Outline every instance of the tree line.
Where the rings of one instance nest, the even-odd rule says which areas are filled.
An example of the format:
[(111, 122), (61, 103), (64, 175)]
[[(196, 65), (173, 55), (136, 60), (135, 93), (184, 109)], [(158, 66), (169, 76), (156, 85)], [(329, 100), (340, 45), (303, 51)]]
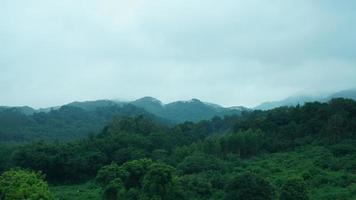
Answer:
[[(132, 117), (117, 117), (98, 134), (74, 142), (64, 143), (43, 141), (19, 146), (5, 146), (0, 149), (0, 169), (4, 171), (18, 167), (43, 173), (49, 183), (57, 184), (80, 183), (93, 179), (101, 189), (103, 199), (244, 199), (248, 200), (269, 199), (325, 199), (329, 198), (350, 199), (355, 197), (356, 173), (356, 101), (344, 99), (335, 99), (327, 103), (308, 103), (303, 106), (278, 108), (270, 111), (256, 111), (245, 113), (241, 116), (219, 117), (196, 123), (187, 122), (171, 127), (157, 123), (144, 116)], [(335, 192), (326, 197), (322, 195), (324, 187)], [(284, 163), (285, 159), (292, 163)]]

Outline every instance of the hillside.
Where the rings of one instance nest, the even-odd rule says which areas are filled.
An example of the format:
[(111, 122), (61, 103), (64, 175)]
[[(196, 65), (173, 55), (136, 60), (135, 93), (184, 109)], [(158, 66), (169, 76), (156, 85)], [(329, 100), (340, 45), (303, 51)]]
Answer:
[(278, 101), (265, 102), (255, 107), (254, 108), (254, 109), (259, 110), (268, 110), (279, 107), (286, 106), (290, 106), (303, 105), (307, 102), (312, 102), (316, 101), (321, 102), (327, 102), (334, 98), (343, 98), (356, 100), (356, 89), (349, 89), (351, 90), (347, 90), (336, 92), (327, 96), (328, 97), (323, 97), (313, 96), (315, 97), (309, 96), (294, 96)]
[(219, 105), (210, 103), (206, 103), (201, 101), (197, 99), (193, 99), (188, 101), (181, 101), (173, 102), (168, 104), (164, 104), (160, 101), (151, 97), (145, 97), (132, 102), (130, 103), (134, 105), (145, 109), (145, 110), (163, 118), (168, 119), (175, 122), (181, 122), (188, 121), (197, 122), (203, 120), (207, 120), (212, 118), (215, 116), (219, 116), (221, 117), (227, 115), (239, 115), (244, 111), (248, 110), (240, 106), (240, 109), (232, 108), (225, 108)]
[(230, 108), (225, 108), (219, 105), (210, 103), (203, 102), (197, 99), (193, 99), (188, 101), (178, 101), (165, 104), (159, 100), (152, 97), (145, 97), (132, 101), (124, 102), (120, 101), (100, 100), (96, 101), (76, 102), (68, 104), (68, 105), (82, 108), (87, 110), (91, 110), (95, 109), (99, 107), (105, 107), (115, 105), (123, 105), (130, 104), (143, 109), (152, 114), (175, 123), (179, 123), (187, 121), (197, 122), (203, 120), (207, 120), (212, 118), (215, 116), (238, 115), (245, 111), (248, 111), (248, 109), (241, 106), (238, 106)]
[(57, 199), (84, 199), (91, 198), (114, 199), (142, 199), (158, 198), (172, 200), (201, 200), (205, 199), (218, 200), (238, 199), (289, 200), (295, 195), (300, 199), (322, 200), (335, 199), (352, 200), (356, 198), (355, 158), (356, 154), (356, 101), (343, 99), (334, 99), (327, 103), (309, 103), (299, 107), (283, 107), (267, 111), (254, 111), (235, 116), (221, 118), (216, 117), (211, 120), (196, 123), (188, 122), (169, 127), (157, 123), (146, 117), (130, 117), (116, 118), (97, 134), (76, 142), (62, 143), (38, 142), (20, 146), (0, 146), (0, 171), (18, 167), (40, 171), (46, 174), (47, 180), (51, 185), (50, 189)]
[(169, 123), (153, 115), (140, 108), (130, 105), (125, 105), (121, 106), (114, 104), (110, 104), (106, 106), (86, 109), (76, 106), (67, 105), (48, 112), (35, 112), (31, 114), (25, 114), (22, 110), (11, 108), (0, 110), (0, 143), (9, 142), (21, 142), (44, 139), (47, 140), (58, 140), (63, 141), (72, 140), (85, 137), (90, 134), (100, 131), (115, 116), (135, 116), (142, 115), (150, 118), (160, 123)]
[(196, 99), (189, 101), (180, 101), (167, 104), (163, 104), (158, 100), (151, 97), (146, 97), (130, 102), (121, 102), (108, 100), (104, 100), (77, 102), (70, 103), (60, 107), (55, 107), (39, 109), (35, 109), (28, 107), (0, 107), (0, 143), (7, 142), (18, 142), (43, 139), (48, 140), (71, 140), (85, 136), (91, 133), (95, 133), (101, 130), (113, 117), (122, 116), (137, 116), (139, 115), (148, 116), (156, 121), (170, 126), (182, 122), (189, 121), (196, 122), (210, 119), (216, 116), (234, 115), (238, 115), (247, 110), (241, 107), (235, 108), (224, 108), (215, 104), (204, 103)]

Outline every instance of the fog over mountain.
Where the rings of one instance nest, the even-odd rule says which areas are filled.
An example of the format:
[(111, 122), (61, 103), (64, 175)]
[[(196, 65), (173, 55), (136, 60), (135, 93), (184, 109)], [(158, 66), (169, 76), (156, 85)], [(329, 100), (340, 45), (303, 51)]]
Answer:
[(334, 98), (343, 98), (356, 100), (356, 89), (352, 89), (348, 90), (345, 90), (334, 93), (333, 94), (329, 94), (325, 96), (294, 96), (278, 101), (265, 102), (255, 107), (254, 108), (254, 109), (261, 110), (268, 110), (279, 107), (284, 106), (290, 106), (303, 105), (308, 102), (316, 102), (314, 101), (321, 102), (327, 102), (333, 99)]
[(118, 98), (132, 100), (147, 96), (152, 96), (166, 102), (170, 102), (195, 97), (204, 101), (212, 102), (227, 106), (242, 106), (253, 107), (265, 101), (272, 101), (302, 94), (314, 96), (356, 87), (356, 68), (355, 51), (356, 41), (355, 15), (356, 1), (307, 0), (293, 1), (288, 0), (262, 1), (223, 0), (218, 2), (209, 0), (201, 1), (173, 0), (167, 1), (159, 0), (155, 1), (141, 0), (119, 1), (107, 0), (73, 1), (69, 0), (55, 1), (40, 0), (34, 1), (24, 1), (2, 0), (0, 4), (0, 105), (16, 106), (47, 107), (77, 101)]
[(0, 200), (275, 200), (356, 200), (356, 0), (89, 0), (0, 0)]

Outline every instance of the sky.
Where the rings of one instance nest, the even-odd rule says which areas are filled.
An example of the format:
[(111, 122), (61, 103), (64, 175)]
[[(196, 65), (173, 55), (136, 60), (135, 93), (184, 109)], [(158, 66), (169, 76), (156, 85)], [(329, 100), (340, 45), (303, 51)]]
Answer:
[(178, 100), (186, 100), (194, 98), (227, 106), (255, 106), (264, 101), (278, 100), (295, 95), (319, 95), (356, 87), (356, 0), (335, 1), (331, 0), (193, 0), (33, 0), (0, 0), (0, 105), (16, 106), (27, 105), (37, 108), (60, 105), (74, 101), (105, 99), (133, 100), (145, 96), (152, 96), (166, 103)]

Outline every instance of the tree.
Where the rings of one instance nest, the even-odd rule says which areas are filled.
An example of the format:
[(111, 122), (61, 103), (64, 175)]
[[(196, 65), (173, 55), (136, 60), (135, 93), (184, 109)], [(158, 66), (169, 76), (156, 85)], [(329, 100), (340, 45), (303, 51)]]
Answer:
[(218, 171), (223, 169), (223, 167), (221, 164), (220, 160), (213, 156), (208, 155), (200, 153), (196, 153), (192, 155), (187, 157), (178, 165), (178, 169), (183, 171), (184, 174), (192, 174), (210, 170), (214, 171)]
[(41, 174), (30, 171), (23, 170), (17, 169), (13, 169), (3, 173), (0, 177), (0, 200), (13, 200), (17, 199), (30, 200), (54, 200), (53, 195), (49, 191), (47, 183), (43, 181), (43, 177)]
[(139, 160), (135, 160), (128, 162), (127, 162), (121, 166), (121, 169), (124, 170), (125, 177), (122, 178), (124, 184), (127, 189), (132, 187), (137, 188), (141, 188), (144, 175), (146, 174), (149, 169), (149, 168), (153, 163), (153, 161), (149, 159), (141, 159)]
[(274, 191), (272, 186), (267, 181), (260, 177), (256, 175), (250, 173), (246, 173), (239, 176), (234, 177), (227, 185), (225, 190), (226, 194), (224, 199), (227, 200), (242, 200), (240, 199), (247, 200), (272, 200), (274, 196)]
[(165, 164), (163, 164), (158, 163), (150, 166), (148, 171), (144, 177), (143, 182), (143, 189), (146, 194), (150, 197), (160, 197), (160, 199), (175, 199), (171, 196), (173, 193), (173, 176), (174, 168)]
[(103, 190), (103, 199), (110, 200), (125, 199), (129, 200), (134, 199), (154, 199), (171, 200), (182, 199), (176, 183), (174, 174), (176, 169), (166, 164), (154, 162), (148, 159), (141, 159), (128, 162), (119, 167), (115, 163), (104, 167), (99, 170), (96, 180), (101, 186)]
[(208, 179), (204, 177), (199, 174), (195, 175), (186, 175), (180, 178), (180, 185), (181, 185), (185, 195), (191, 199), (209, 199), (212, 195), (213, 187), (211, 183)]
[(126, 191), (121, 179), (119, 178), (117, 178), (112, 181), (106, 186), (105, 187), (103, 191), (103, 199), (106, 200), (118, 200), (125, 199)]
[(99, 185), (104, 186), (108, 185), (109, 183), (118, 178), (120, 178), (120, 173), (121, 171), (119, 166), (118, 165), (113, 163), (113, 164), (102, 167), (98, 172), (96, 177), (96, 181)]
[(260, 130), (254, 130), (248, 129), (250, 130), (235, 133), (228, 136), (227, 141), (227, 149), (232, 153), (240, 155), (242, 157), (247, 157), (256, 155), (261, 149), (263, 145), (263, 139), (264, 135), (262, 131)]
[(305, 184), (303, 180), (299, 178), (291, 178), (286, 181), (282, 187), (280, 196), (280, 200), (308, 200), (307, 189)]

